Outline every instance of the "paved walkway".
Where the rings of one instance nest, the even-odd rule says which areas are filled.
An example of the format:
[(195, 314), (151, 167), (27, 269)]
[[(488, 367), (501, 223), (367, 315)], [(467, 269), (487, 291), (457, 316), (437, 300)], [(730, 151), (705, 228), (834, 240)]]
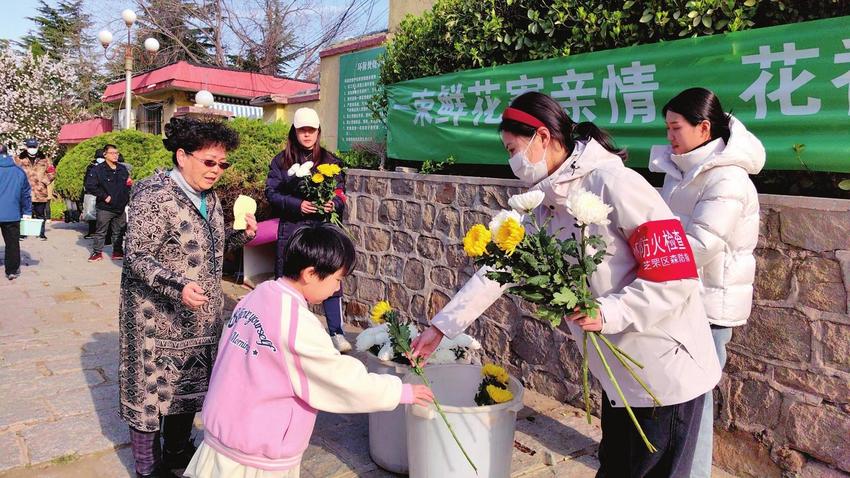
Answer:
[[(51, 223), (48, 227), (48, 242), (32, 238), (22, 241), (22, 277), (9, 283), (0, 275), (0, 478), (37, 477), (130, 477), (132, 466), (127, 428), (118, 416), (117, 359), (118, 350), (117, 317), (120, 264), (107, 260), (88, 264), (90, 240), (82, 239), (84, 224)], [(527, 393), (526, 407), (520, 414), (513, 463), (513, 477), (592, 477), (598, 465), (595, 454), (600, 433), (597, 422), (588, 426), (579, 410), (534, 393)], [(366, 415), (339, 415), (321, 414), (302, 467), (303, 478), (382, 477), (399, 476), (380, 470), (370, 459), (368, 451), (368, 428)], [(225, 282), (229, 308), (247, 291), (239, 285)]]

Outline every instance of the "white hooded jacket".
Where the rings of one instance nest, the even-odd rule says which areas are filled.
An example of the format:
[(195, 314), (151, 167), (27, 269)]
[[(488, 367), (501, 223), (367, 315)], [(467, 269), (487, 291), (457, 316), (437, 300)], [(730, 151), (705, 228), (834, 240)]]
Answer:
[[(542, 223), (551, 215), (548, 231), (560, 231), (560, 237), (565, 239), (578, 230), (565, 205), (566, 199), (573, 192), (583, 188), (598, 195), (614, 210), (609, 216), (610, 224), (590, 226), (588, 233), (602, 235), (610, 254), (591, 277), (590, 287), (600, 306), (604, 320), (602, 334), (645, 366), (639, 373), (664, 406), (687, 402), (711, 390), (720, 379), (720, 369), (699, 292), (699, 280), (689, 279), (655, 282), (637, 278), (637, 262), (627, 241), (635, 229), (647, 222), (675, 218), (653, 187), (638, 174), (625, 166), (619, 157), (607, 151), (595, 139), (577, 144), (574, 151), (561, 167), (534, 187), (546, 193), (544, 201), (535, 213)], [(432, 324), (449, 337), (455, 337), (481, 315), (506, 290), (479, 270), (432, 320)], [(606, 358), (632, 407), (652, 407), (652, 399), (604, 347)], [(623, 406), (597, 355), (594, 351), (589, 356), (589, 367), (604, 389), (613, 407)], [(570, 322), (567, 326), (574, 339), (580, 340), (584, 331)]]
[(751, 312), (755, 266), (754, 250), (758, 242), (759, 222), (759, 205), (757, 192), (748, 175), (760, 172), (765, 163), (765, 151), (760, 141), (733, 117), (730, 123), (731, 134), (727, 145), (721, 137), (683, 155), (673, 154), (670, 146), (656, 146), (651, 149), (649, 170), (666, 174), (662, 192), (662, 196), (684, 227), (695, 257), (702, 283), (702, 293), (709, 323), (720, 326), (737, 326), (745, 324)]

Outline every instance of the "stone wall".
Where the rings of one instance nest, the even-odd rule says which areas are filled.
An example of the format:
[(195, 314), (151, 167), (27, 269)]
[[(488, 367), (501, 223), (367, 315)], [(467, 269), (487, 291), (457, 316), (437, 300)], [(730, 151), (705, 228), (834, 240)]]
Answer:
[[(850, 201), (763, 195), (754, 309), (748, 325), (735, 330), (723, 379), (716, 390), (715, 463), (739, 476), (794, 476), (813, 477), (850, 476), (850, 226)], [(371, 304), (385, 298), (406, 315), (425, 322), (446, 303), (474, 271), (460, 244), (464, 233), (473, 223), (487, 223), (496, 210), (507, 207), (507, 197), (522, 190), (514, 180), (393, 173), (357, 170), (349, 172), (347, 187), (350, 199), (347, 220), (358, 246), (358, 268), (345, 284), (347, 317), (365, 317)], [(582, 407), (579, 350), (566, 334), (531, 318), (529, 304), (506, 296), (493, 305), (468, 331), (482, 342), (489, 359), (507, 365), (528, 387)]]

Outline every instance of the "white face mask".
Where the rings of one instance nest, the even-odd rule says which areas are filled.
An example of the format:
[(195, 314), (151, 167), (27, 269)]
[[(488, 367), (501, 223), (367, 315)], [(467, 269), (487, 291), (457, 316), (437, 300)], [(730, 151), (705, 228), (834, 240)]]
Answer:
[(27, 151), (30, 156), (34, 156), (37, 154), (38, 150), (37, 148), (26, 148)]
[(527, 152), (536, 135), (536, 131), (524, 150), (516, 153), (509, 160), (509, 164), (514, 174), (520, 181), (529, 186), (536, 184), (548, 176), (548, 167), (546, 163), (546, 156), (548, 149), (544, 150), (543, 158), (539, 161), (535, 163), (530, 163), (527, 157)]

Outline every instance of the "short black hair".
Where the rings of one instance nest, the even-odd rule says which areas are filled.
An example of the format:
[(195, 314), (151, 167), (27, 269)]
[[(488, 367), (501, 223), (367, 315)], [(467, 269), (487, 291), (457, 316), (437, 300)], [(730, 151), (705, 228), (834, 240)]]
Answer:
[(118, 149), (118, 147), (116, 145), (112, 144), (107, 144), (103, 146), (102, 150), (102, 154), (105, 154), (108, 150), (113, 149), (117, 151)]
[(314, 267), (319, 278), (324, 279), (340, 270), (344, 270), (344, 276), (350, 274), (354, 269), (356, 262), (356, 254), (354, 245), (350, 238), (341, 230), (337, 227), (326, 223), (320, 223), (313, 225), (306, 225), (296, 230), (288, 241), (284, 251), (282, 276), (293, 280), (298, 279), (302, 271), (310, 267)]
[(177, 165), (177, 159), (176, 150), (181, 149), (189, 153), (209, 147), (219, 145), (229, 152), (239, 147), (239, 134), (232, 128), (223, 122), (218, 120), (191, 118), (193, 117), (173, 117), (165, 126), (164, 131), (166, 136), (163, 140), (164, 147), (172, 153), (173, 164)]
[(6, 145), (4, 144), (0, 144), (0, 155), (5, 155), (8, 153), (8, 149)]

